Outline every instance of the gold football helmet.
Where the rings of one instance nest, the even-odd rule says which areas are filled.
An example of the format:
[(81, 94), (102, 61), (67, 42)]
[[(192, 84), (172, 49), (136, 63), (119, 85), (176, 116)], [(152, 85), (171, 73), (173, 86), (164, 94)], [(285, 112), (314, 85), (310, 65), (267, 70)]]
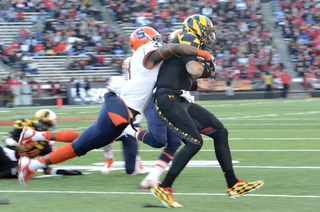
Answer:
[(201, 15), (192, 15), (185, 19), (183, 23), (183, 28), (182, 28), (184, 32), (189, 32), (197, 36), (200, 41), (200, 46), (204, 49), (212, 50), (214, 47), (217, 41), (216, 40), (215, 29), (210, 19), (205, 16)]
[(34, 119), (34, 123), (38, 125), (39, 129), (37, 130), (41, 131), (45, 131), (49, 130), (49, 131), (53, 130), (54, 126), (55, 125), (57, 121), (56, 122), (57, 117), (55, 113), (53, 111), (46, 109), (41, 109), (35, 113)]

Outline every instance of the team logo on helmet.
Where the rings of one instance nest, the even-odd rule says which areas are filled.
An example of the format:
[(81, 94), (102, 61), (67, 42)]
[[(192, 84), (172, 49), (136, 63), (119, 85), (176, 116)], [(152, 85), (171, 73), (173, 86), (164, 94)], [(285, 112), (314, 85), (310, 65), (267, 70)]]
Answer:
[(144, 44), (150, 42), (148, 41), (153, 41), (163, 43), (161, 36), (157, 31), (150, 27), (139, 27), (141, 28), (137, 28), (130, 36), (129, 40), (131, 49), (134, 51), (135, 51), (141, 46)]

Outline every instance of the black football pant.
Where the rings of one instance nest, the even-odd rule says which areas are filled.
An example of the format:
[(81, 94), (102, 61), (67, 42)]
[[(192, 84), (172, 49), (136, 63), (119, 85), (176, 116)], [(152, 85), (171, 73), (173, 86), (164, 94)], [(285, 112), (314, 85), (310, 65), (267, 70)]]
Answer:
[(212, 138), (213, 138), (216, 157), (221, 167), (224, 172), (233, 169), (231, 155), (228, 140), (228, 131), (217, 117), (204, 108), (194, 103), (190, 103), (180, 96), (180, 91), (174, 92), (169, 92), (161, 90), (158, 90), (156, 94), (155, 107), (156, 113), (158, 116), (174, 134), (174, 135), (182, 140), (186, 145), (176, 154), (169, 172), (177, 177), (190, 160), (201, 148), (203, 144), (203, 140), (200, 134), (204, 134)]

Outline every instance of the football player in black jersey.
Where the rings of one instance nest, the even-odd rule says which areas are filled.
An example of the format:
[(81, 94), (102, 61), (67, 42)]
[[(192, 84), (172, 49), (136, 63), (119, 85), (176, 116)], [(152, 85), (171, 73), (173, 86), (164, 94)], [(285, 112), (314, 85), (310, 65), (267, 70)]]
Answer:
[[(176, 56), (164, 61), (160, 70), (156, 86), (157, 90), (155, 94), (155, 109), (158, 116), (176, 136), (184, 142), (185, 146), (176, 154), (171, 166), (163, 182), (155, 184), (151, 189), (152, 192), (166, 207), (173, 208), (183, 207), (175, 201), (173, 196), (171, 187), (176, 178), (191, 159), (201, 148), (203, 144), (202, 134), (206, 135), (212, 138), (214, 142), (215, 154), (225, 176), (228, 186), (227, 190), (229, 197), (233, 199), (247, 193), (254, 191), (263, 185), (264, 181), (246, 182), (237, 179), (234, 173), (228, 139), (228, 131), (216, 116), (194, 102), (190, 92), (197, 89), (196, 83), (192, 82), (194, 77), (201, 78), (210, 78), (214, 76), (215, 66), (214, 59), (209, 63), (200, 64), (196, 56)], [(183, 24), (183, 32), (177, 35), (171, 42), (191, 45), (199, 49), (205, 50), (213, 50), (216, 42), (215, 30), (210, 20), (206, 17), (202, 15), (194, 15), (187, 18)]]
[[(19, 138), (23, 128), (25, 126), (38, 131), (52, 131), (56, 122), (57, 117), (53, 111), (45, 109), (41, 109), (35, 113), (34, 119), (19, 119), (14, 122), (13, 126), (14, 128), (8, 133), (2, 137), (2, 141), (6, 144), (6, 150), (10, 149), (13, 151), (15, 151), (16, 157), (9, 161), (7, 160), (3, 151), (1, 152), (4, 154), (0, 154), (0, 160), (3, 166), (0, 170), (0, 177), (3, 178), (12, 177), (16, 177), (16, 172), (11, 170), (18, 167), (18, 162), (14, 159), (19, 159), (20, 156), (26, 156), (30, 158), (33, 158), (37, 156), (45, 155), (49, 153), (55, 149), (54, 141), (39, 141), (35, 142), (31, 145), (26, 146), (22, 147), (18, 145)], [(81, 174), (81, 172), (76, 170), (71, 171), (59, 169), (53, 169), (49, 167), (44, 168), (44, 174), (77, 175)], [(2, 171), (8, 174), (1, 173)]]

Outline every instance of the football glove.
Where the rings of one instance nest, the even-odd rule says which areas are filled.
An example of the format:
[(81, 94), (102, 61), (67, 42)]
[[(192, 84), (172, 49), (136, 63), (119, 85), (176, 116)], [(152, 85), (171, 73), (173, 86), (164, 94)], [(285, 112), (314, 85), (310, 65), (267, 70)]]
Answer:
[(215, 63), (215, 57), (213, 56), (211, 56), (211, 59), (205, 62), (207, 62), (208, 63), (210, 70), (215, 71), (215, 66), (216, 68)]

